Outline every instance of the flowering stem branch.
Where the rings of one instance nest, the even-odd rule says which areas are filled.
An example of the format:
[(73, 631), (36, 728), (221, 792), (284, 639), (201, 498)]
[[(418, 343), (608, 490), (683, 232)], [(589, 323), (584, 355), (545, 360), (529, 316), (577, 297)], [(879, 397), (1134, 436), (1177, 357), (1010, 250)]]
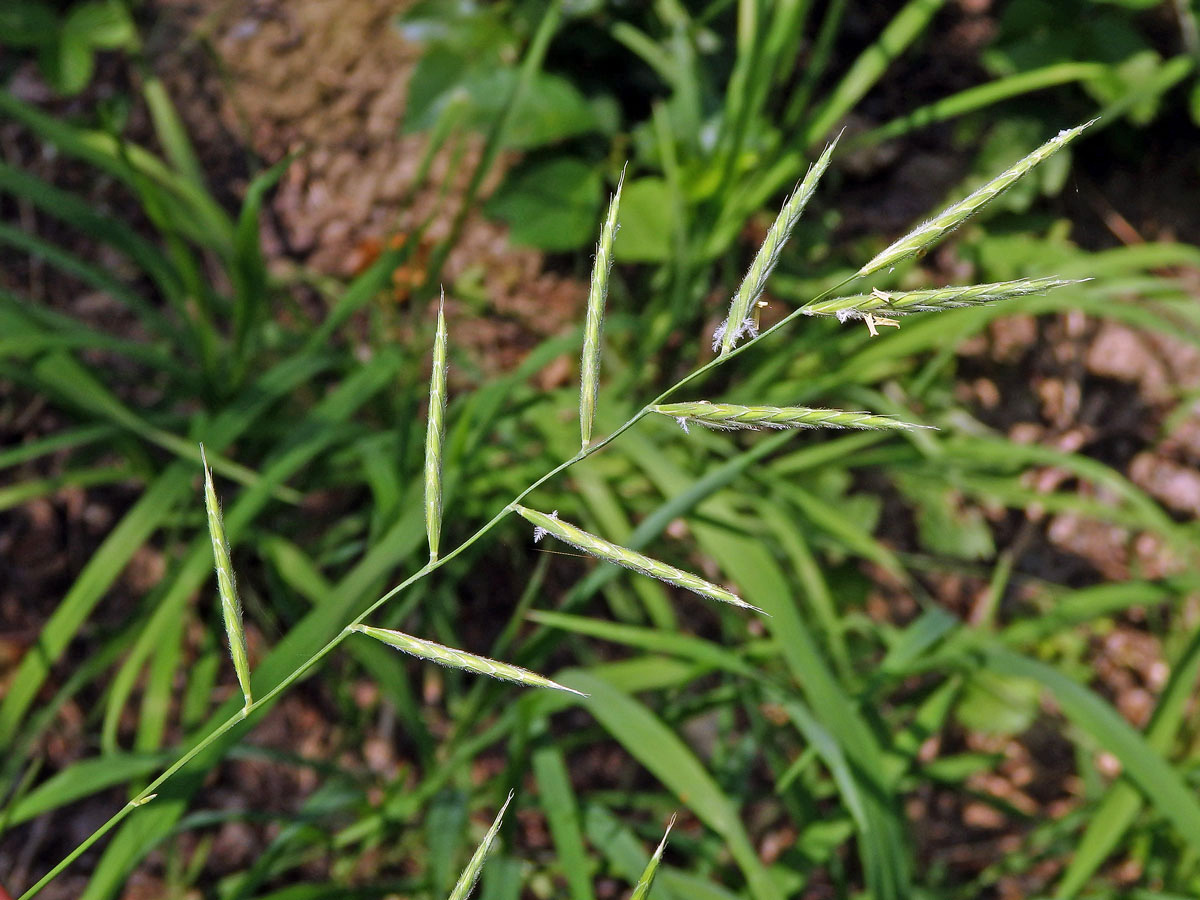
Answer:
[(151, 801), (160, 787), (202, 752), (235, 727), (266, 706), (330, 653), (375, 611), (413, 584), (450, 562), (492, 531), (528, 495), (551, 479), (602, 449), (652, 412), (653, 408), (693, 381), (736, 357), (803, 314), (806, 307), (824, 299), (854, 279), (857, 275), (845, 279), (827, 290), (804, 306), (798, 307), (773, 326), (688, 374), (646, 404), (608, 436), (591, 444), (544, 474), (525, 488), (475, 532), (450, 552), (431, 560), (371, 604), (307, 660), (287, 675), (274, 687), (227, 719), (181, 756), (21, 896), (17, 900), (30, 900), (63, 871), (135, 809)]

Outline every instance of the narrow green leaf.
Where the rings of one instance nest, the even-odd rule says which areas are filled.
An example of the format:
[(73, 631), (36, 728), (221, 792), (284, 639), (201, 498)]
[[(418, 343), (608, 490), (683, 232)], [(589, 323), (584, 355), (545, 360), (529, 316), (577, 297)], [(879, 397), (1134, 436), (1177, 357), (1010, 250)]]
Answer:
[(589, 672), (575, 670), (563, 675), (564, 679), (590, 695), (587, 707), (601, 724), (622, 746), (678, 797), (708, 826), (721, 836), (745, 877), (755, 900), (782, 900), (782, 895), (761, 862), (730, 798), (726, 796), (690, 750), (652, 711), (604, 679)]

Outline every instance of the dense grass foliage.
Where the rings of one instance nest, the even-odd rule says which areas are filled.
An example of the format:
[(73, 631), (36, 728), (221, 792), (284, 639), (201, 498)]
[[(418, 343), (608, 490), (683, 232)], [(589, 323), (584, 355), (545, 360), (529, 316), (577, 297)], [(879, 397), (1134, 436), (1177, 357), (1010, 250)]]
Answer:
[[(1182, 276), (1200, 265), (1195, 247), (1152, 243), (1086, 254), (1037, 205), (1068, 181), (1071, 146), (1150, 119), (1193, 63), (1135, 46), (1122, 58), (1048, 58), (1026, 3), (1013, 5), (985, 67), (995, 80), (931, 100), (872, 130), (837, 137), (846, 118), (933, 27), (941, 2), (911, 0), (853, 53), (840, 41), (848, 3), (746, 2), (620, 12), (603, 4), (421, 5), (400, 23), (430, 41), (413, 81), (408, 127), (429, 130), (428, 157), (479, 129), (481, 155), (412, 304), (409, 337), (399, 344), (361, 327), (418, 240), (395, 241), (357, 278), (313, 301), (306, 279), (272, 275), (260, 244), (260, 216), (288, 158), (256, 175), (234, 213), (214, 199), (183, 128), (156, 80), (138, 81), (159, 150), (134, 142), (111, 117), (66, 118), (0, 92), (0, 111), (30, 139), (113, 181), (139, 212), (136, 223), (93, 210), (82, 196), (0, 163), (0, 192), (74, 237), (56, 240), (0, 223), (0, 242), (117, 303), (133, 325), (103, 330), (26, 292), (0, 290), (0, 378), (55, 412), (56, 429), (0, 451), (0, 508), (17, 509), (66, 489), (123, 491), (127, 501), (5, 679), (0, 709), (0, 836), (21, 840), (38, 819), (61, 824), (79, 802), (106, 803), (107, 821), (80, 845), (63, 840), (15, 892), (47, 895), (74, 874), (86, 900), (120, 896), (136, 870), (152, 867), (168, 892), (232, 898), (465, 897), (482, 871), (481, 896), (657, 897), (776, 900), (791, 896), (980, 898), (1018, 882), (1059, 897), (1113, 896), (1130, 884), (1115, 868), (1136, 863), (1138, 896), (1167, 898), (1200, 892), (1200, 805), (1195, 787), (1200, 628), (1183, 613), (1197, 590), (1198, 530), (1086, 451), (1007, 440), (954, 393), (956, 348), (1006, 315), (1086, 314), (1200, 346), (1200, 314)], [(470, 365), (455, 343), (456, 284), (435, 296), (448, 257), (504, 148), (527, 152), (488, 203), (521, 240), (577, 254), (593, 281), (576, 329), (540, 344), (514, 370), (464, 389), (445, 372)], [(988, 158), (906, 234), (834, 241), (841, 155), (959, 116)], [(1013, 531), (1045, 512), (1071, 514), (1152, 540), (1172, 561), (1165, 571), (1112, 582), (1021, 572)], [(1151, 618), (1169, 669), (1145, 728), (1134, 727), (1097, 688), (1084, 648), (1089, 638), (1131, 611)], [(1002, 743), (1047, 734), (1070, 754), (1066, 811), (1043, 821), (978, 786), (1003, 760), (967, 743), (981, 733)], [(648, 110), (602, 91), (560, 61), (582, 32), (603, 31), (612, 60), (632, 53), (656, 80)], [(929, 833), (936, 806), (985, 806), (1012, 840), (980, 865), (957, 865)], [(303, 771), (311, 787), (261, 814), (211, 803), (210, 786), (241, 764)], [(253, 737), (290, 689), (319, 707), (332, 735), (326, 757), (264, 748)], [(1059, 121), (998, 117), (1002, 100), (1060, 85), (1084, 85)], [(147, 544), (169, 563), (144, 596), (125, 597), (119, 621), (96, 613)], [(210, 835), (230, 822), (262, 827), (262, 853), (229, 871), (218, 863)], [(40, 764), (66, 710), (82, 707), (86, 745), (56, 772)], [(972, 274), (954, 287), (917, 257), (953, 230)], [(934, 576), (971, 579), (982, 587), (967, 616), (931, 591)], [(543, 389), (532, 376), (582, 350), (581, 384)], [(1129, 3), (1107, 5), (1081, 32), (1137, 19)], [(390, 763), (368, 763), (382, 741)], [(1052, 469), (1050, 487), (1026, 473)]]

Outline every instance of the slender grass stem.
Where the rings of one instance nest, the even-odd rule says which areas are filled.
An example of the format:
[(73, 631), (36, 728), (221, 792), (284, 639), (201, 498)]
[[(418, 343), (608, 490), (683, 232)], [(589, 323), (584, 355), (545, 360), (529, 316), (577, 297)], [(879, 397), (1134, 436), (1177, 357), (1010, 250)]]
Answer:
[(198, 755), (232, 729), (269, 704), (358, 629), (372, 613), (416, 582), (450, 562), (492, 531), (519, 503), (540, 486), (605, 447), (631, 428), (677, 391), (721, 365), (725, 364), (802, 315), (807, 307), (825, 299), (858, 276), (853, 275), (831, 287), (805, 305), (797, 308), (774, 325), (688, 374), (643, 406), (624, 423), (605, 438), (598, 440), (547, 472), (527, 486), (474, 533), (451, 551), (427, 563), (371, 604), (307, 660), (282, 679), (277, 685), (224, 721), (165, 770), (22, 895), (17, 900), (30, 900), (136, 808), (151, 801), (159, 788)]

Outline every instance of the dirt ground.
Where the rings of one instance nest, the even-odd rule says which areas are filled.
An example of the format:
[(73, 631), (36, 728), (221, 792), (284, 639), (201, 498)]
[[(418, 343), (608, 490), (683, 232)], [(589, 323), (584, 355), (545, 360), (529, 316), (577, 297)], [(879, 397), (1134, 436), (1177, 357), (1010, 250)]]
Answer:
[[(379, 0), (262, 0), (247, 4), (213, 0), (166, 0), (156, 6), (148, 50), (178, 106), (218, 195), (233, 205), (249, 177), (249, 158), (270, 162), (303, 149), (271, 200), (265, 238), (270, 263), (282, 271), (300, 265), (341, 278), (365, 267), (392, 233), (410, 228), (439, 207), (442, 184), (461, 191), (477, 146), (454, 172), (442, 158), (424, 185), (413, 185), (423, 138), (396, 133), (417, 49), (404, 43), (391, 25), (397, 5)], [(1183, 521), (1200, 517), (1200, 403), (1162, 428), (1178, 399), (1200, 390), (1200, 353), (1183, 342), (1072, 313), (1043, 320), (1009, 317), (961, 349), (959, 395), (986, 422), (1016, 440), (1084, 452), (1117, 468)], [(464, 315), (454, 326), (456, 342), (472, 348), (484, 371), (508, 370), (543, 337), (560, 332), (580, 319), (586, 285), (551, 268), (538, 252), (509, 245), (503, 226), (474, 215), (447, 263), (446, 281), (477, 269), (494, 317)], [(0, 673), (9, 673), (48, 610), (33, 598), (58, 597), (131, 498), (120, 490), (65, 489), (51, 499), (29, 503), (0, 518), (0, 558), (20, 560), (21, 574), (0, 580)], [(1148, 536), (1074, 516), (1031, 512), (1021, 521), (996, 523), (999, 548), (1013, 555), (1015, 570), (1080, 584), (1167, 573), (1176, 562)], [(1176, 238), (1200, 240), (1198, 216), (1144, 176), (1093, 165), (1080, 161), (1093, 189), (1086, 208), (1074, 209), (1083, 239), (1097, 246)], [(1002, 753), (1005, 763), (970, 785), (1035, 818), (1061, 815), (1071, 807), (1074, 788), (1070, 748), (1053, 735), (1002, 741), (967, 734), (963, 749)], [(986, 805), (932, 793), (912, 798), (910, 815), (920, 823), (921, 853), (970, 874), (1021, 845), (1025, 832)], [(1167, 675), (1161, 647), (1135, 613), (1104, 635), (1089, 652), (1102, 688), (1128, 720), (1143, 727)], [(54, 821), (18, 831), (22, 842), (0, 855), (15, 884), (84, 836), (110, 812), (107, 797)], [(213, 800), (270, 809), (313, 788), (308, 773), (242, 760), (223, 767)], [(895, 173), (890, 202), (874, 193), (851, 203), (846, 228), (861, 220), (879, 228), (881, 207), (898, 231), (930, 206), (914, 187), (924, 168), (943, 166), (943, 148), (921, 148)], [(321, 752), (332, 728), (317, 699), (300, 689), (284, 699), (254, 736), (257, 745)], [(111, 306), (56, 285), (50, 269), (6, 258), (4, 280), (113, 327)], [(5, 404), (0, 431), (6, 446), (61, 424), (41, 400), (13, 393)], [(0, 124), (3, 158), (67, 186), (84, 177), (59, 161), (39, 159), (9, 123)], [(261, 850), (266, 836), (245, 823), (221, 827), (213, 856), (233, 870)], [(929, 575), (927, 587), (951, 609), (969, 618), (987, 585), (979, 578)], [(70, 708), (43, 754), (52, 768), (76, 758), (83, 711)], [(159, 579), (166, 563), (149, 547), (124, 576), (124, 590), (137, 597)], [(963, 1), (955, 24), (960, 48), (985, 39), (988, 5)], [(1028, 879), (1001, 882), (997, 897), (1022, 897), (1046, 887), (1056, 873), (1036, 870)], [(881, 572), (871, 614), (904, 615), (904, 606)], [(1162, 135), (1150, 135), (1150, 152), (1165, 173), (1195, 162), (1195, 153), (1181, 163)], [(162, 884), (153, 858), (124, 896), (159, 897)], [(1029, 483), (1043, 490), (1073, 484), (1067, 472), (1047, 467), (1028, 472)], [(391, 765), (385, 741), (364, 749), (363, 766)], [(82, 883), (75, 874), (42, 895), (51, 899), (76, 895)], [(30, 73), (17, 85), (31, 100), (47, 99)], [(436, 240), (450, 229), (451, 210), (442, 209), (429, 236)], [(545, 838), (542, 823), (529, 821), (524, 838), (534, 848)], [(396, 283), (396, 303), (407, 302), (405, 283)], [(544, 375), (550, 384), (568, 376), (565, 369)], [(46, 224), (28, 219), (21, 223), (46, 233)], [(87, 187), (104, 200), (104, 186)], [(1187, 273), (1200, 290), (1200, 273)]]

